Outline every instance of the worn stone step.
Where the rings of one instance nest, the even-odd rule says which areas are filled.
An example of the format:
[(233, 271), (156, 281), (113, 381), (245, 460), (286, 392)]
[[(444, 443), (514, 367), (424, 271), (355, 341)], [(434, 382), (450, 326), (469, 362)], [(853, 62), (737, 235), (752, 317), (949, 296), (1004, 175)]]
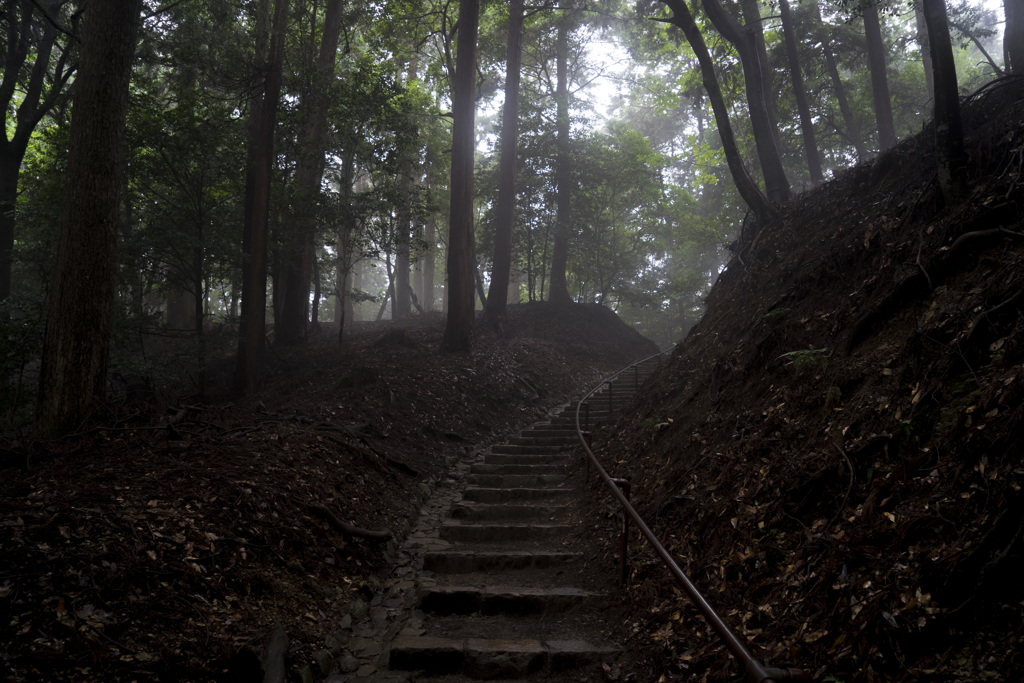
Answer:
[(490, 452), (494, 454), (531, 454), (535, 455), (554, 454), (558, 454), (562, 449), (561, 445), (554, 446), (532, 445), (498, 444), (491, 447)]
[(425, 585), (420, 588), (419, 608), (424, 612), (436, 614), (529, 615), (558, 614), (582, 609), (595, 604), (604, 597), (602, 594), (571, 586), (552, 587), (491, 585), (487, 586), (455, 585)]
[(390, 670), (427, 671), (432, 675), (459, 674), (478, 680), (506, 679), (541, 674), (545, 672), (556, 673), (597, 664), (616, 655), (619, 651), (610, 645), (582, 640), (490, 639), (400, 635), (392, 641), (389, 654)]
[(489, 552), (461, 550), (457, 551), (431, 551), (424, 554), (423, 569), (437, 573), (460, 574), (484, 571), (534, 569), (543, 569), (572, 563), (582, 559), (582, 553), (537, 550), (533, 551), (513, 550)]
[(564, 469), (565, 463), (537, 463), (521, 464), (517, 463), (507, 464), (498, 464), (486, 463), (475, 463), (470, 466), (470, 474), (484, 474), (491, 475), (500, 474), (504, 475), (521, 474), (560, 474)]
[(568, 453), (562, 452), (554, 454), (520, 454), (486, 453), (484, 456), (483, 462), (487, 464), (515, 464), (534, 465), (557, 464), (565, 464), (571, 462), (572, 456)]
[(464, 524), (458, 520), (448, 520), (444, 521), (439, 530), (440, 539), (451, 542), (462, 543), (496, 543), (516, 541), (524, 541), (555, 538), (565, 535), (572, 528), (568, 525), (554, 524), (524, 523)]
[(536, 501), (561, 501), (570, 498), (573, 494), (572, 490), (564, 488), (504, 488), (482, 487), (468, 487), (463, 493), (463, 500), (481, 503), (502, 503)]
[(539, 426), (528, 430), (524, 430), (521, 434), (528, 437), (533, 436), (544, 438), (552, 437), (576, 439), (576, 432), (574, 428), (554, 429)]
[(565, 515), (570, 507), (566, 505), (546, 505), (535, 502), (531, 503), (509, 504), (486, 504), (469, 501), (463, 501), (452, 506), (449, 516), (453, 519), (465, 522), (494, 521), (515, 521), (559, 518)]
[(524, 435), (510, 438), (507, 443), (512, 445), (531, 446), (554, 446), (563, 447), (571, 444), (575, 442), (575, 432), (568, 432), (557, 436)]
[(534, 487), (538, 488), (556, 486), (565, 482), (568, 477), (564, 474), (467, 474), (466, 479), (467, 486), (475, 486), (497, 488), (522, 487)]

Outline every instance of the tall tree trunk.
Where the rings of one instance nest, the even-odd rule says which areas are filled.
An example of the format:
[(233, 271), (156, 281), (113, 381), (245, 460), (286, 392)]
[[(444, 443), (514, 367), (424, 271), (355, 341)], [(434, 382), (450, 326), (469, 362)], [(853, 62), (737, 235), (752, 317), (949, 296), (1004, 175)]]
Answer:
[(39, 434), (60, 435), (77, 427), (97, 401), (104, 400), (113, 308), (116, 236), (121, 185), (123, 144), (130, 77), (142, 4), (142, 0), (111, 0), (91, 3), (83, 18), (81, 64), (76, 82), (70, 136), (63, 210), (54, 279), (48, 296), (46, 325), (35, 420)]
[(1004, 63), (1007, 71), (1016, 74), (1024, 74), (1024, 7), (1019, 0), (1003, 0), (1005, 21), (1004, 40)]
[(966, 190), (966, 172), (967, 162), (961, 116), (955, 63), (949, 31), (948, 19), (944, 0), (923, 0), (923, 9), (929, 40), (933, 50), (933, 62), (935, 69), (935, 128), (938, 175), (940, 187), (948, 202)]
[(766, 87), (762, 77), (762, 71), (756, 49), (756, 45), (752, 30), (748, 27), (743, 27), (723, 6), (719, 0), (702, 0), (702, 4), (708, 17), (722, 36), (736, 48), (742, 65), (749, 112), (758, 156), (764, 177), (767, 196), (773, 202), (783, 202), (790, 198), (790, 188), (778, 149), (775, 143), (776, 135), (773, 131), (766, 104), (765, 93)]
[(490, 285), (485, 310), (485, 319), (495, 324), (500, 331), (503, 326), (508, 300), (508, 287), (512, 262), (513, 227), (516, 207), (516, 181), (520, 72), (522, 45), (523, 11), (524, 0), (511, 0), (509, 8), (509, 23), (506, 58), (505, 98), (503, 111), (497, 206), (496, 205), (495, 242)]
[(298, 197), (299, 212), (295, 223), (290, 250), (287, 256), (283, 307), (281, 325), (275, 327), (275, 342), (286, 346), (296, 344), (304, 337), (309, 305), (309, 287), (314, 257), (313, 238), (316, 231), (316, 209), (323, 172), (330, 84), (333, 79), (341, 27), (343, 0), (328, 0), (318, 57), (310, 89), (302, 103), (308, 106), (304, 133), (300, 137), (301, 145), (295, 180)]
[(471, 352), (473, 344), (474, 307), (473, 214), (473, 178), (475, 131), (475, 108), (474, 85), (477, 34), (479, 15), (479, 0), (460, 0), (458, 26), (456, 65), (453, 77), (453, 131), (450, 189), (450, 223), (447, 265), (447, 281), (448, 313), (441, 350), (456, 352)]
[(742, 156), (737, 145), (713, 62), (705, 42), (684, 0), (663, 0), (673, 13), (670, 22), (679, 27), (684, 33), (700, 64), (703, 83), (710, 100), (729, 169), (741, 197), (754, 213), (759, 224), (763, 226), (777, 215), (777, 211), (767, 199), (743, 165)]
[(801, 125), (802, 138), (810, 176), (813, 185), (817, 185), (823, 182), (823, 176), (818, 148), (797, 48), (797, 43), (789, 4), (787, 0), (780, 0), (780, 11), (792, 85), (797, 102)]
[(424, 237), (427, 247), (426, 251), (422, 258), (422, 270), (423, 278), (422, 295), (423, 299), (422, 305), (425, 312), (435, 311), (435, 282), (436, 240), (436, 226), (433, 217), (426, 222)]
[(243, 278), (242, 307), (235, 382), (236, 389), (243, 393), (252, 393), (261, 386), (266, 315), (267, 250), (271, 184), (274, 154), (274, 131), (281, 87), (284, 43), (288, 14), (289, 0), (275, 0), (271, 34), (265, 62), (257, 57), (257, 63), (265, 67), (266, 78), (262, 92), (254, 97), (250, 112), (248, 154), (244, 206), (243, 245)]
[(568, 19), (563, 17), (558, 20), (556, 52), (556, 119), (557, 153), (555, 174), (556, 188), (556, 225), (551, 262), (551, 271), (549, 287), (549, 300), (553, 303), (560, 304), (572, 302), (567, 284), (568, 241), (571, 224), (571, 160), (569, 136), (570, 128), (568, 105)]
[[(410, 150), (403, 150), (399, 173), (399, 180), (402, 203), (399, 209), (399, 218), (396, 243), (395, 282), (395, 295), (392, 302), (392, 319), (404, 319), (411, 315), (412, 290), (410, 281), (411, 259), (410, 250), (411, 244), (412, 222), (411, 197), (415, 180), (413, 176), (415, 163)], [(411, 82), (417, 80), (417, 60), (415, 56), (410, 61), (407, 80)]]
[(761, 68), (761, 79), (764, 86), (764, 99), (771, 130), (776, 147), (781, 155), (783, 149), (778, 129), (777, 100), (773, 75), (768, 56), (761, 13), (761, 3), (757, 0), (741, 0), (740, 7), (745, 27), (750, 31), (754, 39), (759, 64)]
[(933, 102), (935, 93), (934, 78), (934, 68), (932, 60), (931, 50), (926, 23), (921, 5), (914, 3), (915, 21), (917, 30), (918, 40), (920, 46), (924, 73), (925, 77), (928, 100)]
[[(342, 211), (343, 217), (338, 230), (336, 245), (338, 259), (335, 274), (338, 291), (337, 295), (336, 318), (338, 325), (337, 347), (340, 354), (343, 347), (344, 330), (346, 321), (350, 316), (352, 306), (350, 298), (352, 272), (355, 266), (355, 260), (351, 252), (350, 238), (353, 231), (350, 218)], [(354, 150), (348, 149), (343, 152), (339, 193), (341, 197), (341, 208), (347, 209), (351, 200), (355, 161)]]
[(873, 101), (879, 140), (880, 151), (884, 151), (895, 145), (897, 141), (891, 105), (891, 98), (888, 84), (886, 50), (882, 36), (877, 4), (877, 0), (869, 0), (862, 6)]

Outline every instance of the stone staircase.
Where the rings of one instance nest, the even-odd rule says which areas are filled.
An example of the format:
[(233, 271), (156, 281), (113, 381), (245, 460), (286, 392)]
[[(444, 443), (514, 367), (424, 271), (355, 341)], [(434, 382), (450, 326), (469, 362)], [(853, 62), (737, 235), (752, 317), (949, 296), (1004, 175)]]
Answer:
[[(574, 406), (564, 408), (506, 443), (493, 446), (468, 468), (464, 489), (437, 530), (438, 543), (424, 554), (417, 587), (417, 608), (387, 649), (388, 675), (380, 680), (451, 681), (502, 679), (551, 680), (602, 680), (601, 665), (619, 655), (619, 647), (603, 638), (601, 607), (608, 599), (614, 572), (589, 572), (582, 552), (574, 546), (573, 521), (580, 519), (577, 486), (571, 485), (570, 468), (580, 463), (578, 449), (566, 450), (577, 443)], [(635, 373), (630, 371), (592, 398), (588, 416), (591, 428), (627, 402), (654, 366)]]

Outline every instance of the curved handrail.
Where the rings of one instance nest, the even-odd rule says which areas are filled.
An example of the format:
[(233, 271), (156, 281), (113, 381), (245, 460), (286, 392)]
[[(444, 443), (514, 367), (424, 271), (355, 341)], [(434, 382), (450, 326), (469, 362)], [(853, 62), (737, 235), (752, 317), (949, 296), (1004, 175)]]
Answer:
[(731, 653), (744, 666), (744, 676), (753, 683), (772, 683), (776, 679), (809, 678), (803, 670), (767, 667), (754, 657), (743, 643), (714, 610), (678, 565), (674, 559), (636, 511), (615, 482), (599, 462), (587, 442), (580, 424), (580, 408), (584, 402), (604, 386), (632, 367), (639, 365), (665, 353), (659, 352), (625, 367), (605, 379), (582, 398), (577, 404), (575, 416), (577, 433), (590, 461), (621, 505), (625, 514), (631, 518), (673, 576), (725, 644)]

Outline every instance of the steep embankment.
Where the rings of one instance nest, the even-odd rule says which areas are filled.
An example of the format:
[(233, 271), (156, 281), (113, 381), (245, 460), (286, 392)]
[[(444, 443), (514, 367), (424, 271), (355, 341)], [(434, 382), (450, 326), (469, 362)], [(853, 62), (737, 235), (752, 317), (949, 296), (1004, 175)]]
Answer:
[[(288, 667), (312, 664), (314, 652), (339, 637), (346, 622), (364, 615), (416, 507), (456, 461), (456, 454), (528, 424), (602, 374), (657, 349), (603, 307), (530, 304), (511, 308), (505, 340), (481, 330), (474, 355), (439, 354), (444, 318), (434, 314), (398, 324), (357, 323), (339, 360), (333, 336), (326, 334), (303, 347), (268, 359), (273, 373), (264, 392), (243, 401), (202, 403), (195, 398), (108, 407), (113, 416), (66, 440), (44, 444), (0, 440), (0, 678), (11, 681), (260, 680), (253, 661), (278, 621), (289, 635)], [(355, 527), (392, 532), (389, 540), (370, 539), (327, 522), (328, 515)], [(229, 386), (230, 373), (210, 371), (208, 386)]]
[[(754, 653), (778, 665), (801, 666), (825, 680), (1005, 680), (1021, 670), (1022, 567), (1024, 394), (1024, 192), (1020, 186), (1024, 153), (1024, 85), (1007, 78), (970, 99), (965, 109), (971, 177), (969, 196), (946, 206), (937, 191), (929, 131), (904, 142), (872, 164), (862, 165), (785, 206), (782, 219), (769, 226), (731, 262), (709, 296), (706, 315), (648, 388), (637, 412), (615, 428), (623, 436), (602, 445), (601, 454), (617, 474), (632, 474), (634, 499), (721, 614), (749, 641)], [(674, 673), (695, 672), (717, 680), (732, 668), (696, 613), (666, 587), (663, 569), (644, 551), (637, 559), (631, 596), (651, 619), (626, 625), (638, 647), (640, 680), (656, 680), (667, 660)]]

